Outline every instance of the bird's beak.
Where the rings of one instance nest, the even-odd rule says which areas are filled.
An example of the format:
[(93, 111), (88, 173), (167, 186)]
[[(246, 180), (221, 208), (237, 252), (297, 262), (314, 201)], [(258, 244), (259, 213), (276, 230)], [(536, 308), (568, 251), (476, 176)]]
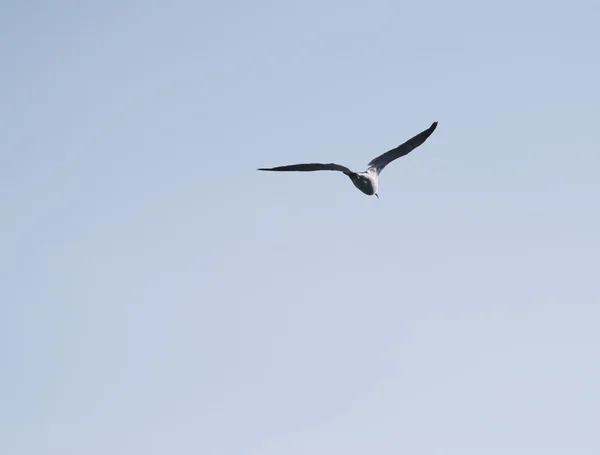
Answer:
[(377, 193), (376, 192), (375, 195), (378, 199), (379, 197)]

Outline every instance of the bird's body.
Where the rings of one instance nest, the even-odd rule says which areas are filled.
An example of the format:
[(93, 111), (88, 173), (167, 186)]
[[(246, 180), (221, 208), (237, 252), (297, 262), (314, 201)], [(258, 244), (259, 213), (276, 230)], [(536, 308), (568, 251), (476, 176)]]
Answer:
[(368, 195), (377, 195), (378, 189), (378, 175), (373, 169), (368, 169), (367, 171), (358, 173), (354, 173), (349, 176), (354, 186), (364, 193)]
[(421, 145), (433, 132), (437, 126), (437, 122), (434, 122), (428, 129), (422, 132), (395, 148), (371, 160), (366, 171), (357, 173), (352, 171), (344, 166), (333, 163), (326, 164), (318, 163), (299, 164), (282, 166), (271, 168), (261, 168), (257, 170), (266, 171), (299, 171), (304, 172), (328, 170), (342, 172), (350, 178), (355, 187), (365, 194), (378, 196), (378, 192), (379, 174), (387, 165), (396, 159), (409, 153), (414, 149)]

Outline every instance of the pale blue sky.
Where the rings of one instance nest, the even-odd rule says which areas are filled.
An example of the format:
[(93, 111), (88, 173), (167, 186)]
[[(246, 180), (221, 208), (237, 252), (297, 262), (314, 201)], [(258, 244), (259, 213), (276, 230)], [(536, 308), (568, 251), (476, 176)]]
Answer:
[[(600, 119), (600, 8), (596, 1), (441, 1), (263, 1), (198, 2), (90, 1), (6, 2), (0, 7), (0, 213), (0, 454), (56, 454), (354, 455), (363, 454), (600, 454), (600, 202), (598, 126)], [(362, 171), (370, 159), (437, 122), (440, 126), (421, 148), (384, 169), (378, 199), (361, 194), (341, 173), (267, 174), (254, 169), (305, 161), (337, 162)]]

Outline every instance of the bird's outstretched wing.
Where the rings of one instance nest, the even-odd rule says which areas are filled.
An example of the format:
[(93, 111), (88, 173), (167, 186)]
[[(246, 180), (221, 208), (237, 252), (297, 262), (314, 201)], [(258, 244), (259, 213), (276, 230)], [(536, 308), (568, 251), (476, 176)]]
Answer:
[(378, 174), (390, 163), (396, 159), (406, 155), (419, 146), (424, 143), (427, 138), (431, 135), (436, 128), (438, 122), (436, 121), (426, 130), (422, 132), (395, 148), (373, 159), (368, 165), (370, 169), (374, 169)]
[(298, 164), (282, 166), (271, 168), (260, 168), (257, 170), (266, 171), (301, 171), (305, 172), (310, 171), (337, 171), (342, 172), (348, 176), (354, 173), (349, 169), (344, 166), (333, 163), (326, 164), (316, 163), (308, 163), (306, 164)]

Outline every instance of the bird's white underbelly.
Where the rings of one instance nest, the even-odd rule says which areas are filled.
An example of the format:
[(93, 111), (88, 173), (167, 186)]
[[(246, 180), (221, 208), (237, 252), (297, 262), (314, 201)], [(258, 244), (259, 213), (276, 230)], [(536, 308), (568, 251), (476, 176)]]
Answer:
[(368, 172), (357, 174), (357, 178), (353, 180), (354, 185), (365, 194), (370, 195), (377, 193), (378, 189), (378, 181), (377, 177)]

